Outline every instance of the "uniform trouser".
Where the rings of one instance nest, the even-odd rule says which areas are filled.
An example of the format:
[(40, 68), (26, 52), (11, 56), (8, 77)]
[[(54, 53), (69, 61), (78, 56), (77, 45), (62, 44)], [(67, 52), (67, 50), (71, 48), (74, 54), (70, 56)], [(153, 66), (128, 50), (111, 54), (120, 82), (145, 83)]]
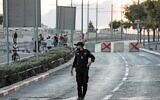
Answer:
[(78, 97), (80, 97), (84, 98), (86, 94), (88, 85), (88, 80), (89, 78), (88, 73), (88, 69), (87, 68), (83, 70), (78, 70), (77, 68), (76, 72), (76, 76), (77, 86), (78, 93)]

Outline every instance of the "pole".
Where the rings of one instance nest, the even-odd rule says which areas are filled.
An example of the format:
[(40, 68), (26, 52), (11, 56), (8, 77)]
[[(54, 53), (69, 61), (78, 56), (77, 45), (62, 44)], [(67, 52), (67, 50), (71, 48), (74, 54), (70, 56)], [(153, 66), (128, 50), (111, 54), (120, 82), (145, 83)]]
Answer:
[(7, 64), (9, 64), (9, 33), (8, 26), (9, 28), (8, 17), (8, 0), (6, 0), (6, 6), (5, 4), (6, 8), (6, 14), (5, 12), (6, 16), (5, 14), (6, 20), (6, 27), (7, 41)]
[[(140, 31), (140, 20), (138, 16), (137, 28), (137, 40), (139, 44), (141, 41), (141, 40), (140, 37), (141, 39), (140, 34), (141, 34)], [(139, 0), (138, 1), (138, 6), (139, 4)]]
[(143, 29), (143, 45), (145, 48), (145, 29)]
[(71, 8), (73, 5), (73, 1), (71, 0)]
[(121, 1), (121, 41), (123, 38), (122, 33), (123, 33), (122, 20), (122, 0)]
[[(71, 39), (70, 43), (71, 41), (71, 47), (73, 47), (73, 34), (74, 30), (72, 29), (71, 28), (71, 32), (70, 39), (71, 37), (70, 41)], [(71, 1), (71, 7), (73, 7), (72, 0)]]
[(89, 24), (89, 7), (90, 5), (88, 0), (88, 4), (87, 13), (87, 41), (89, 38), (89, 26), (88, 28)]
[(96, 44), (98, 40), (98, 0), (97, 0), (96, 5)]
[(39, 51), (38, 49), (39, 47), (38, 44), (39, 46), (38, 39), (38, 0), (36, 0), (36, 24), (35, 28), (36, 36), (36, 56), (38, 61), (38, 57)]
[[(56, 0), (56, 24), (58, 24), (58, 0)], [(55, 25), (56, 27), (56, 33), (59, 34), (59, 30), (57, 29), (57, 25)]]
[(56, 8), (58, 5), (58, 0), (56, 0)]
[(113, 40), (113, 22), (112, 24), (113, 20), (113, 4), (111, 4), (111, 36)]
[(82, 0), (81, 11), (82, 11), (81, 14), (81, 30), (82, 42), (84, 40), (83, 27), (83, 0)]

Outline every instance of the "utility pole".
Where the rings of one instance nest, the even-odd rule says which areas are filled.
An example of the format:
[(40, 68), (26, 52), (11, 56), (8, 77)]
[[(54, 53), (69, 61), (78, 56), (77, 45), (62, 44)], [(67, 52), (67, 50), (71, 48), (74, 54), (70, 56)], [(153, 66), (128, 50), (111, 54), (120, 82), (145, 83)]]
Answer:
[[(70, 40), (71, 44), (71, 47), (73, 47), (73, 35), (74, 31), (75, 30), (71, 29), (71, 33), (70, 38), (71, 42)], [(73, 3), (72, 0), (71, 1), (71, 7), (73, 7)]]
[(111, 36), (112, 38), (110, 39), (113, 39), (113, 22), (112, 24), (113, 20), (113, 4), (111, 4)]
[(89, 26), (88, 28), (89, 24), (89, 15), (90, 11), (89, 13), (90, 8), (89, 10), (90, 6), (89, 2), (88, 0), (87, 12), (87, 41), (89, 37)]
[(35, 28), (36, 36), (36, 54), (37, 60), (38, 62), (39, 49), (38, 36), (38, 0), (36, 0), (36, 22), (35, 20), (36, 24)]
[[(141, 39), (140, 26), (140, 20), (138, 15), (137, 26), (137, 37), (138, 43), (141, 43)], [(138, 1), (138, 6), (140, 2), (139, 1), (139, 0)]]
[(84, 41), (84, 40), (83, 27), (83, 0), (82, 0), (81, 9), (81, 31), (82, 41)]
[[(56, 24), (58, 24), (58, 17), (57, 19), (58, 15), (58, 0), (56, 0)], [(58, 30), (56, 25), (55, 24), (56, 28), (56, 34), (59, 34), (59, 30)]]
[(73, 5), (73, 1), (71, 0), (71, 8)]
[(56, 8), (58, 5), (58, 0), (56, 0)]
[(5, 4), (6, 8), (5, 7), (6, 13), (5, 15), (6, 19), (6, 27), (7, 41), (7, 64), (9, 64), (9, 33), (8, 26), (9, 28), (8, 17), (8, 0), (6, 0), (6, 6)]
[(121, 1), (121, 41), (123, 38), (123, 32), (122, 19), (122, 0)]
[(98, 40), (98, 0), (97, 0), (96, 5), (96, 44)]

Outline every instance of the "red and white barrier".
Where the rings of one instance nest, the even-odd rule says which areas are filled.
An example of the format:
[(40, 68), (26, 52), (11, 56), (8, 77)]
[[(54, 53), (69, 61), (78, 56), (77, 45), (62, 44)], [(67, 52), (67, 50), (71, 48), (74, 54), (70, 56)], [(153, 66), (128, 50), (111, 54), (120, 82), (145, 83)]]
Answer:
[(129, 46), (129, 51), (132, 52), (139, 52), (140, 50), (140, 44), (137, 42), (131, 42)]
[(111, 43), (109, 42), (105, 42), (101, 44), (101, 51), (104, 52), (111, 52)]

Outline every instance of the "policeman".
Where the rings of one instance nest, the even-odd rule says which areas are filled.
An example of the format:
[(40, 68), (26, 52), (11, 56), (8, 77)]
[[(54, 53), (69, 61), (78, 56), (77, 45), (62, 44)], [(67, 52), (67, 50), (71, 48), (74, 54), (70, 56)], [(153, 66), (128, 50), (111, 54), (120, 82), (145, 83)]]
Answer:
[[(91, 63), (95, 61), (95, 59), (94, 55), (91, 54), (89, 50), (82, 48), (84, 47), (84, 43), (83, 42), (79, 42), (76, 44), (75, 45), (77, 49), (76, 51), (74, 60), (73, 65), (71, 71), (71, 75), (73, 75), (73, 70), (75, 67), (76, 73), (77, 88), (78, 92), (78, 99), (76, 100), (83, 100), (85, 96), (87, 91), (88, 83), (89, 75), (88, 77), (89, 68), (91, 64)], [(91, 59), (91, 60), (89, 59), (90, 57)]]

